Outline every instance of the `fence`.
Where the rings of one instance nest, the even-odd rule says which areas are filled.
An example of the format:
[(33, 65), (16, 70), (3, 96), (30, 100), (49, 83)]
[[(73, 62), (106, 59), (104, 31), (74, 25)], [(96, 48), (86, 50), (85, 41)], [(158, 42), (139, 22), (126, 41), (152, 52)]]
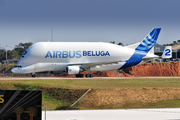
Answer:
[[(0, 74), (0, 76), (9, 77), (30, 77), (33, 75), (29, 74), (21, 74), (7, 73), (3, 73), (5, 74)], [(49, 73), (36, 73), (36, 75), (35, 73), (36, 77), (48, 77), (55, 76), (53, 74)]]

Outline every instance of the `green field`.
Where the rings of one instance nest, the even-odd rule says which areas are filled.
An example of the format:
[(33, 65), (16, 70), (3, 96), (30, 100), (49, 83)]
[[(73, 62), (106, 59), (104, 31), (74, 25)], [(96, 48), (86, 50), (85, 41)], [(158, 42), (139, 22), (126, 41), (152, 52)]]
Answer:
[[(81, 105), (83, 104), (78, 104), (73, 108), (68, 107), (75, 102), (87, 89), (91, 88), (93, 93), (93, 90), (106, 90), (127, 89), (132, 90), (148, 88), (152, 89), (156, 88), (157, 89), (175, 89), (180, 88), (180, 78), (160, 78), (154, 77), (156, 78), (142, 78), (114, 79), (109, 78), (103, 79), (40, 79), (32, 78), (32, 80), (28, 80), (24, 79), (20, 80), (3, 80), (3, 78), (0, 79), (0, 89), (7, 90), (7, 89), (12, 90), (42, 90), (43, 92), (43, 104), (46, 104), (48, 110), (61, 109), (101, 109), (116, 108), (114, 109), (121, 108), (163, 108), (180, 107), (180, 96), (176, 96), (172, 99), (165, 99), (145, 103), (137, 102), (131, 102), (127, 101), (126, 104), (116, 104), (105, 106), (85, 107)], [(179, 95), (179, 93), (176, 94)]]
[(49, 80), (45, 79), (41, 80), (32, 78), (32, 80), (27, 80), (9, 81), (0, 81), (0, 83), (10, 83), (32, 85), (39, 85), (55, 87), (60, 88), (70, 88), (87, 89), (91, 88), (96, 89), (106, 89), (113, 88), (111, 89), (118, 88), (134, 88), (153, 87), (158, 88), (167, 87), (165, 88), (170, 87), (176, 88), (174, 87), (180, 87), (180, 78), (159, 78), (155, 77), (157, 78), (144, 78), (134, 79), (128, 78), (130, 79), (96, 79), (47, 79)]

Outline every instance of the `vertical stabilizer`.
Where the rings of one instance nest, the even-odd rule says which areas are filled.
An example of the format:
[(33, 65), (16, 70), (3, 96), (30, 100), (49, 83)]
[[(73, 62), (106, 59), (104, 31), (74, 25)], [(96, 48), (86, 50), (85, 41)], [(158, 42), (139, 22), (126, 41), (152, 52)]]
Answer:
[(142, 52), (148, 53), (156, 43), (158, 37), (160, 32), (161, 28), (154, 28), (141, 42), (139, 45), (135, 50), (140, 51), (144, 51)]
[(172, 56), (172, 46), (166, 46), (163, 52), (162, 57), (162, 58), (166, 59), (167, 58), (171, 58)]
[[(135, 51), (133, 55), (128, 59), (130, 60), (127, 60), (125, 64), (119, 69), (121, 69), (137, 65), (138, 64), (141, 62), (142, 62), (144, 56), (145, 57), (148, 53), (149, 51), (151, 52), (149, 54), (154, 52), (153, 50), (151, 51), (149, 50), (151, 50), (156, 43), (157, 40), (160, 32), (161, 28), (154, 28), (140, 43), (135, 49)], [(152, 55), (154, 55), (153, 53)]]

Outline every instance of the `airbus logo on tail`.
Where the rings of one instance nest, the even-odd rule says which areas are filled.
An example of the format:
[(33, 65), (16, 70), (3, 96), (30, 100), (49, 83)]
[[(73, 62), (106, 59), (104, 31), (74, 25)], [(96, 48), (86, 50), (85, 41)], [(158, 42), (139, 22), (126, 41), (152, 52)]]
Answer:
[(110, 53), (107, 51), (54, 51), (52, 52), (48, 51), (45, 57), (45, 58), (49, 58), (47, 57), (52, 58), (81, 58), (83, 56), (110, 56)]

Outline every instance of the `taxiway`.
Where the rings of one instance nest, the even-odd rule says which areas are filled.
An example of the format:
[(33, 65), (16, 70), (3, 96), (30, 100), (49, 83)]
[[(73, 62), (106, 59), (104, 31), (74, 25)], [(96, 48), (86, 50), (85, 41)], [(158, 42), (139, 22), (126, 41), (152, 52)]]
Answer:
[[(168, 109), (120, 109), (102, 110), (73, 110), (51, 111), (47, 111), (46, 114), (47, 114), (46, 119), (49, 120), (180, 120), (180, 108), (172, 108)], [(42, 119), (43, 120), (45, 119), (45, 113), (43, 110)]]

